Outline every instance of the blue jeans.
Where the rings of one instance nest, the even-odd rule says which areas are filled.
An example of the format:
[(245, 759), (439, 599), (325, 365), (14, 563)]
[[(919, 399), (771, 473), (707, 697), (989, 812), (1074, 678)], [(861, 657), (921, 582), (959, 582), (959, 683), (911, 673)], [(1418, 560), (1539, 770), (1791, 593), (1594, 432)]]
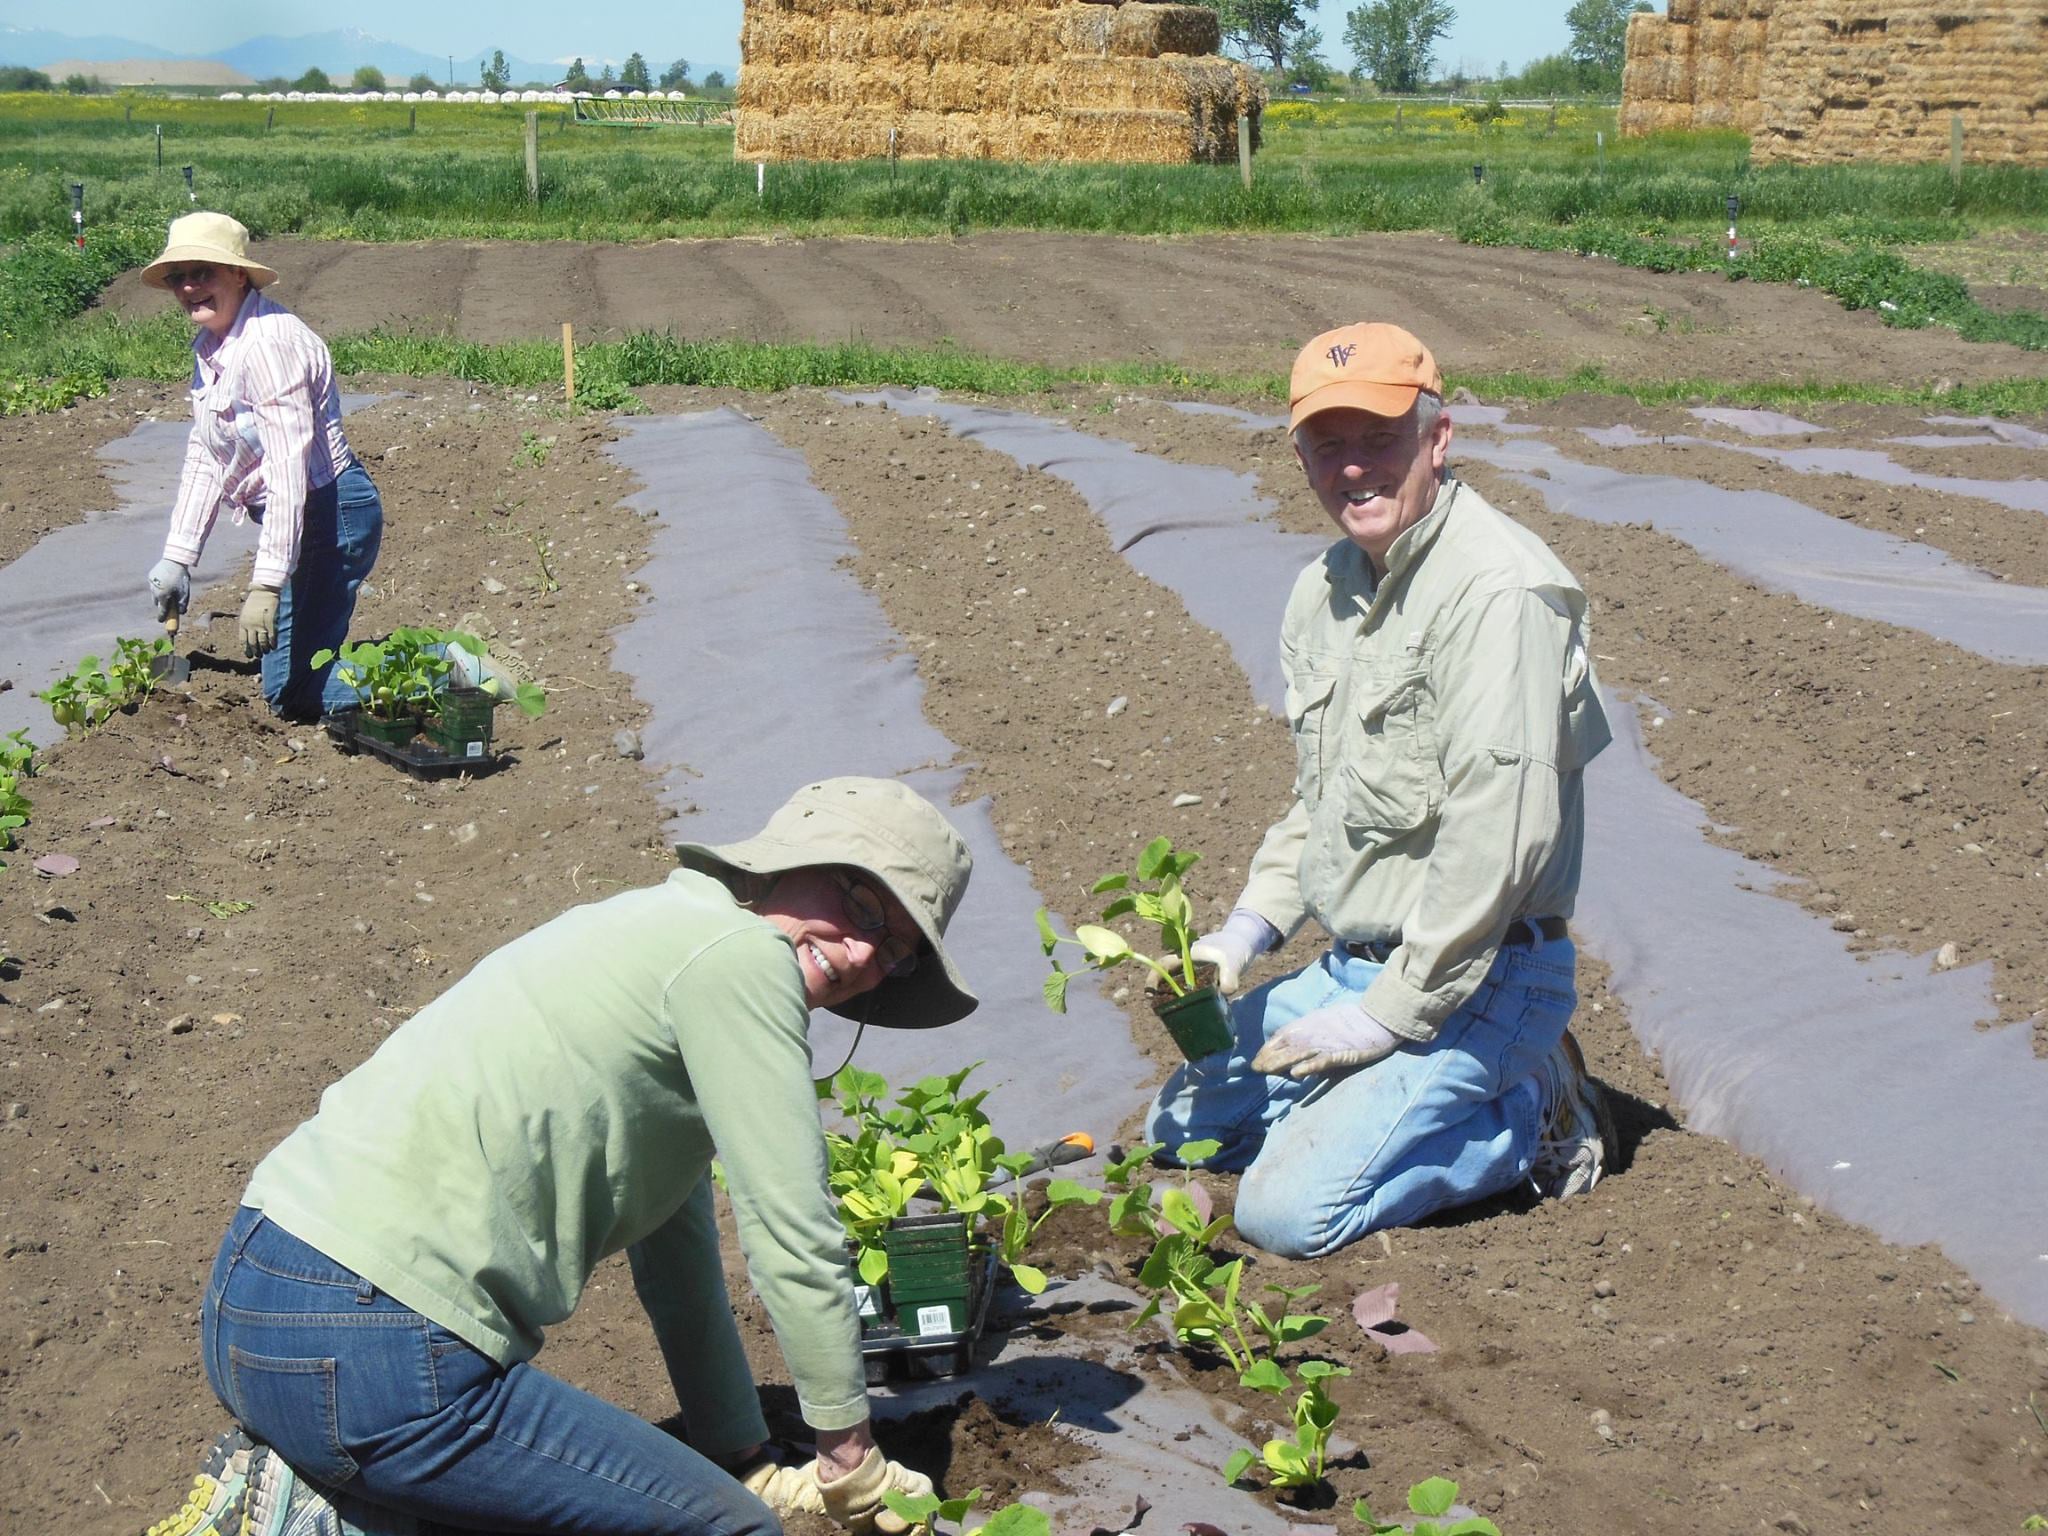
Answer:
[(1222, 1150), (1199, 1166), (1245, 1171), (1237, 1196), (1235, 1227), (1255, 1246), (1286, 1257), (1323, 1257), (1377, 1229), (1413, 1224), (1433, 1213), (1500, 1193), (1527, 1175), (1534, 1158), (1543, 1104), (1533, 1073), (1560, 1040), (1576, 1002), (1574, 945), (1565, 939), (1501, 949), (1484, 983), (1428, 1045), (1407, 1045), (1368, 1068), (1299, 1082), (1252, 1071), (1248, 1063), (1267, 1039), (1287, 1024), (1327, 1004), (1360, 999), (1382, 967), (1335, 948), (1301, 971), (1258, 988), (1234, 1002), (1232, 1048), (1179, 1068), (1162, 1088), (1148, 1118), (1147, 1137), (1172, 1151), (1189, 1140), (1218, 1139)]
[(202, 1304), (202, 1344), (206, 1373), (218, 1397), (245, 1430), (280, 1453), (295, 1472), (332, 1493), (349, 1522), (376, 1536), (415, 1529), (415, 1520), (465, 1531), (577, 1533), (606, 1536), (777, 1536), (781, 1526), (770, 1510), (713, 1463), (639, 1417), (561, 1382), (525, 1362), (505, 1368), (246, 1206), (238, 1211), (217, 1256)]
[(383, 514), (379, 495), (361, 464), (352, 462), (333, 484), (307, 494), (297, 567), (279, 596), (276, 646), (260, 659), (262, 689), (273, 713), (292, 720), (309, 720), (357, 702), (355, 692), (332, 677), (332, 664), (315, 670), (310, 659), (317, 650), (337, 649), (346, 641), (360, 586), (373, 567), (381, 544)]

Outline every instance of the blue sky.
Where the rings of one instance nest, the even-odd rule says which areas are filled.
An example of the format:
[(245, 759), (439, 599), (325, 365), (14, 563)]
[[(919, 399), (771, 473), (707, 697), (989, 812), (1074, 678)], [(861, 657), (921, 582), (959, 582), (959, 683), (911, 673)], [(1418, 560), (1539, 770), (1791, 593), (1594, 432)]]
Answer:
[[(615, 0), (587, 9), (550, 0), (501, 0), (486, 9), (436, 0), (214, 0), (194, 5), (165, 4), (160, 0), (89, 0), (75, 9), (50, 7), (45, 0), (0, 0), (0, 24), (86, 35), (119, 35), (182, 53), (207, 53), (264, 34), (288, 36), (352, 27), (427, 52), (467, 56), (491, 47), (528, 59), (622, 59), (633, 50), (660, 64), (679, 56), (707, 66), (737, 64), (742, 0)], [(1463, 64), (1476, 73), (1505, 61), (1517, 68), (1531, 58), (1563, 49), (1567, 35), (1562, 18), (1570, 0), (1454, 0), (1458, 25), (1437, 50), (1440, 68)], [(1339, 68), (1349, 67), (1341, 45), (1344, 14), (1359, 0), (1323, 0), (1317, 18), (1328, 42), (1326, 57)]]

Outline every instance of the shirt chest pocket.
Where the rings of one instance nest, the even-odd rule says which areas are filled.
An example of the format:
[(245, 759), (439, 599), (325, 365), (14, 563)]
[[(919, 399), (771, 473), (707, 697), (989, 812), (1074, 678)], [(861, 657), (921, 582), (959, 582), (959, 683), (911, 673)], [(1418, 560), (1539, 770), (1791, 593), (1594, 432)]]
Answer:
[(1323, 784), (1331, 764), (1324, 743), (1330, 705), (1336, 684), (1336, 671), (1304, 668), (1290, 674), (1286, 688), (1285, 709), (1297, 754), (1296, 795), (1312, 809), (1321, 801)]
[(1440, 779), (1435, 758), (1426, 674), (1410, 667), (1378, 675), (1360, 674), (1342, 720), (1341, 762), (1334, 788), (1342, 797), (1341, 817), (1355, 844), (1362, 848), (1386, 845), (1425, 824), (1440, 801)]

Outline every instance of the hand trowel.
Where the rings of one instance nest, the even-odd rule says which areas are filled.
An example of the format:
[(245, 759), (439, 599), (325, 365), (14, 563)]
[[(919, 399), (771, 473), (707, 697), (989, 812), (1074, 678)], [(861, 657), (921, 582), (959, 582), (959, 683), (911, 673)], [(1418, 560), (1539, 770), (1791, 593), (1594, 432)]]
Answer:
[(176, 647), (180, 621), (180, 615), (174, 610), (163, 621), (166, 633), (171, 642), (172, 649), (168, 653), (155, 657), (151, 664), (151, 674), (157, 681), (173, 684), (182, 683), (189, 679), (191, 667), (189, 657), (178, 653)]

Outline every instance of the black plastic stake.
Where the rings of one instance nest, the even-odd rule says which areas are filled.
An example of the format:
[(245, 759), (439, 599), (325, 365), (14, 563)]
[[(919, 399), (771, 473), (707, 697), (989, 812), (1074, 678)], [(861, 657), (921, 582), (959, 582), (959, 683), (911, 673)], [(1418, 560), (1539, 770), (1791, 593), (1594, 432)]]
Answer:
[(181, 168), (188, 195), (188, 203), (196, 204), (196, 193), (194, 189), (194, 166), (187, 164)]
[(83, 207), (84, 185), (80, 183), (73, 183), (70, 187), (75, 245), (77, 249), (83, 249), (85, 245), (83, 218)]

